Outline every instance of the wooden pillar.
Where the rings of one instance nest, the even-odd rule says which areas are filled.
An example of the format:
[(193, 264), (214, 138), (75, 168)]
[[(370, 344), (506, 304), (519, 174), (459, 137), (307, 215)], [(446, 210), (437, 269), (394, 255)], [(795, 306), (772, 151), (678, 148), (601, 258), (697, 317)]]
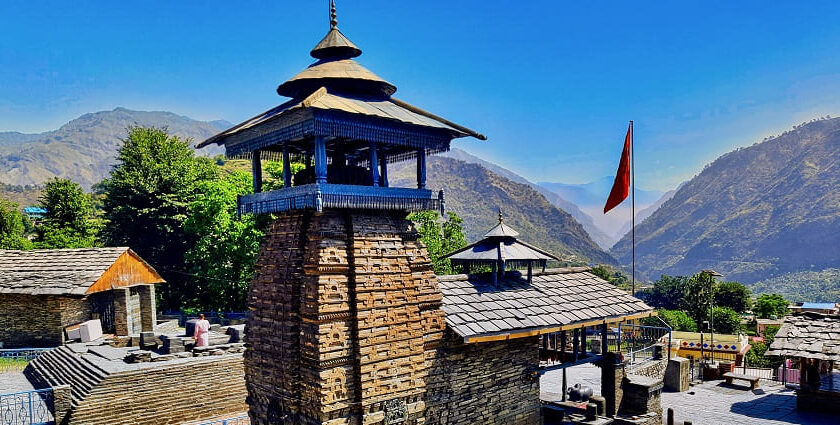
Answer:
[(380, 185), (383, 187), (389, 187), (388, 178), (387, 158), (384, 154), (379, 158), (380, 168)]
[(496, 262), (494, 262), (493, 265), (492, 275), (493, 285), (496, 286), (497, 286), (498, 282), (498, 278), (497, 267), (498, 267)]
[(377, 187), (379, 186), (379, 181), (380, 179), (378, 166), (377, 147), (375, 143), (370, 143), (369, 152), (369, 159), (371, 175), (372, 182), (372, 186)]
[(580, 349), (581, 355), (585, 355), (587, 351), (586, 342), (586, 329), (585, 327), (581, 329), (580, 338), (581, 338), (580, 345)]
[(602, 339), (601, 342), (601, 355), (602, 355), (608, 352), (608, 332), (609, 328), (607, 323), (603, 323), (601, 326)]
[(315, 177), (316, 183), (321, 184), (327, 183), (327, 158), (326, 153), (325, 140), (323, 136), (316, 136), (314, 149), (315, 171)]
[(262, 191), (262, 174), (261, 163), (260, 150), (256, 150), (252, 152), (252, 167), (253, 189), (253, 193), (258, 193)]
[(572, 351), (573, 351), (572, 355), (573, 361), (577, 361), (579, 357), (578, 358), (579, 344), (579, 337), (580, 329), (574, 329), (572, 339), (573, 337), (572, 344)]
[(563, 330), (560, 334), (560, 354), (561, 362), (565, 362), (566, 361), (565, 350), (567, 343), (567, 331)]
[(426, 185), (426, 158), (425, 149), (417, 149), (417, 168), (416, 172), (417, 176), (417, 187), (420, 189), (425, 189)]
[(283, 169), (283, 176), (284, 188), (288, 188), (292, 186), (291, 175), (291, 168), (289, 154), (286, 144), (284, 144), (282, 153)]
[(562, 402), (566, 402), (567, 400), (567, 368), (564, 367), (562, 370)]
[(528, 262), (527, 277), (527, 281), (530, 285), (532, 282), (533, 270), (532, 263), (531, 261)]

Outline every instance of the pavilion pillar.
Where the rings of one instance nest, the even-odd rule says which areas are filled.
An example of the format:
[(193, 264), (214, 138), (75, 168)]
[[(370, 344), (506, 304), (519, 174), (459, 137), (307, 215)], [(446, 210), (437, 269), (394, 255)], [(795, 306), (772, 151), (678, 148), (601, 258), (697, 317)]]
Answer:
[(532, 263), (531, 261), (528, 262), (527, 275), (527, 281), (529, 284), (532, 283), (533, 270)]
[(572, 349), (573, 361), (577, 361), (579, 357), (578, 358), (579, 344), (579, 336), (580, 330), (578, 329), (574, 329), (572, 338)]
[(580, 351), (582, 356), (586, 356), (585, 355), (587, 351), (586, 342), (586, 329), (585, 327), (581, 329), (580, 338), (581, 338), (580, 345)]
[(416, 171), (417, 177), (417, 185), (418, 189), (425, 189), (426, 185), (426, 156), (425, 149), (417, 149), (417, 161), (416, 165), (417, 167)]
[(375, 143), (370, 143), (369, 154), (369, 161), (371, 174), (372, 186), (378, 187), (380, 182), (379, 170), (377, 165), (379, 162), (377, 156), (377, 147)]
[(608, 324), (604, 322), (601, 326), (602, 341), (601, 342), (601, 353), (602, 355), (608, 352)]
[(388, 178), (387, 159), (384, 155), (379, 158), (380, 168), (380, 185), (383, 187), (389, 187)]
[(286, 144), (284, 144), (282, 152), (283, 170), (283, 178), (284, 188), (288, 188), (292, 186), (291, 175), (291, 167), (289, 154), (288, 149)]
[(261, 156), (261, 150), (256, 150), (252, 152), (252, 167), (253, 189), (253, 193), (258, 193), (262, 191), (262, 179)]
[(561, 363), (566, 361), (565, 350), (567, 343), (567, 331), (563, 330), (560, 334), (560, 346), (559, 348), (555, 347), (560, 351), (560, 359)]
[(327, 184), (327, 160), (325, 142), (325, 138), (322, 136), (315, 136), (315, 143), (314, 155), (315, 167), (315, 181), (319, 184)]

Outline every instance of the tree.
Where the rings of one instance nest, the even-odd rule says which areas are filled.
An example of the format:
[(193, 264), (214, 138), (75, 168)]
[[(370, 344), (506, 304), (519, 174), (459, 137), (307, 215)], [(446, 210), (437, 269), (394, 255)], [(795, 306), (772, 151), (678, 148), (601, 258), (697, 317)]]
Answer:
[(93, 211), (89, 196), (85, 194), (80, 185), (68, 179), (54, 178), (46, 183), (45, 188), (40, 198), (40, 206), (47, 211), (41, 225), (36, 228), (38, 236), (37, 243), (38, 248), (56, 249), (61, 248), (81, 248), (94, 246), (96, 242), (96, 232), (92, 220)]
[(449, 211), (447, 220), (440, 225), (438, 221), (439, 215), (434, 211), (422, 211), (409, 214), (408, 219), (414, 222), (420, 235), (420, 239), (425, 245), (430, 256), (435, 274), (454, 274), (450, 260), (442, 256), (468, 245), (462, 229), (463, 220), (455, 213)]
[(620, 288), (626, 288), (628, 285), (629, 279), (627, 275), (618, 270), (616, 270), (607, 265), (600, 264), (592, 268), (590, 272), (597, 276)]
[(0, 198), (0, 249), (10, 249), (19, 250), (32, 248), (32, 243), (24, 236), (26, 227), (27, 217), (20, 212), (18, 204)]
[(196, 289), (195, 298), (188, 301), (190, 307), (202, 310), (225, 311), (243, 311), (247, 306), (247, 291), (264, 233), (258, 216), (249, 214), (237, 219), (237, 195), (250, 194), (252, 187), (250, 175), (239, 170), (220, 180), (198, 182), (198, 196), (189, 204), (185, 230), (197, 242), (186, 252), (185, 259)]
[(107, 223), (104, 232), (106, 242), (110, 245), (127, 245), (150, 263), (169, 282), (162, 286), (162, 308), (177, 309), (185, 299), (195, 299), (194, 290), (184, 269), (185, 253), (193, 245), (194, 237), (185, 232), (184, 227), (190, 203), (196, 200), (199, 194), (199, 182), (215, 179), (218, 172), (211, 160), (195, 156), (187, 141), (168, 134), (166, 129), (157, 128), (129, 127), (127, 136), (117, 154), (117, 162), (105, 184), (104, 217)]
[(728, 307), (715, 306), (713, 310), (713, 319), (714, 331), (723, 334), (736, 334), (740, 332), (741, 326), (741, 317), (736, 311)]
[(778, 318), (782, 317), (787, 314), (789, 303), (782, 295), (776, 294), (762, 294), (756, 300), (753, 310), (759, 318), (770, 318), (774, 316)]
[(737, 282), (721, 282), (715, 288), (714, 292), (715, 306), (729, 307), (739, 313), (742, 313), (750, 308), (750, 290), (745, 286)]
[(653, 288), (644, 294), (645, 301), (652, 306), (668, 310), (676, 310), (680, 309), (682, 305), (682, 301), (686, 291), (688, 278), (684, 276), (672, 276), (662, 275), (654, 284)]
[[(696, 322), (688, 316), (685, 312), (678, 310), (674, 310), (658, 309), (657, 312), (659, 318), (670, 326), (674, 331), (681, 331), (696, 332), (698, 329)], [(661, 327), (661, 323), (656, 317), (650, 317), (645, 320), (645, 325), (652, 326), (657, 326)]]
[[(267, 191), (284, 188), (283, 175), (283, 163), (279, 161), (270, 161), (265, 164), (264, 169), (266, 177), (263, 181), (263, 190)], [(290, 163), (291, 173), (293, 175), (301, 170), (305, 169), (305, 164), (293, 162), (294, 163)]]
[(681, 309), (687, 312), (690, 317), (699, 325), (708, 320), (713, 297), (714, 285), (714, 278), (709, 272), (701, 272), (692, 276), (687, 280), (684, 294), (681, 304)]

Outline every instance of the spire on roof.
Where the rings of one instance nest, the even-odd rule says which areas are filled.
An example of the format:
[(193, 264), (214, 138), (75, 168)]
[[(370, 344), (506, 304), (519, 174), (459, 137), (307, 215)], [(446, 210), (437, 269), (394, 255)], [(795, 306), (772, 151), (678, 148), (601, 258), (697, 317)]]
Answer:
[(330, 0), (330, 28), (333, 29), (337, 27), (337, 22), (338, 24), (336, 9), (334, 0)]

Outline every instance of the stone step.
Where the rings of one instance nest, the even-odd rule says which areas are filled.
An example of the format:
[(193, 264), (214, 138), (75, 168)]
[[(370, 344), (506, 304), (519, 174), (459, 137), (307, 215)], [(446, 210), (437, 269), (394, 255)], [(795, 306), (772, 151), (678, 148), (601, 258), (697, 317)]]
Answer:
[(71, 388), (71, 393), (73, 401), (78, 401), (85, 395), (88, 388), (83, 388), (84, 384), (80, 383), (79, 378), (75, 376), (72, 372), (61, 360), (58, 356), (51, 356), (41, 355), (38, 360), (43, 369), (47, 370), (53, 384), (58, 384), (69, 385)]

